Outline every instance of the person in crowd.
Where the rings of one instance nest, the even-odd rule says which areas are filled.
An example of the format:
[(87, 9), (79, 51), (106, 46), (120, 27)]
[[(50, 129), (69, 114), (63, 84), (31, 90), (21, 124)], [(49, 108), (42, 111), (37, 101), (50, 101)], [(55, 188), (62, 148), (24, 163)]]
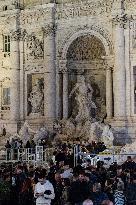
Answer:
[(112, 201), (108, 200), (104, 200), (101, 205), (114, 205)]
[(114, 195), (113, 197), (114, 193), (114, 192), (117, 186), (116, 175), (114, 172), (109, 171), (107, 175), (107, 179), (105, 183), (105, 189), (104, 190), (107, 195), (109, 199), (109, 200), (114, 201)]
[(58, 172), (56, 173), (55, 174), (55, 180), (53, 186), (54, 186), (55, 198), (53, 201), (53, 205), (61, 205), (61, 200), (63, 188), (61, 176), (59, 172)]
[(5, 137), (7, 132), (5, 127), (3, 127), (2, 133), (3, 137), (4, 135)]
[(102, 192), (101, 188), (101, 184), (99, 183), (95, 183), (93, 186), (93, 190), (90, 195), (90, 197), (92, 200), (94, 204), (95, 205), (101, 205), (102, 201), (108, 199), (108, 197), (106, 193)]
[(132, 160), (131, 156), (128, 156), (126, 161), (123, 163), (122, 168), (123, 170), (127, 170), (126, 169), (131, 171), (132, 172), (136, 167), (136, 163)]
[(7, 160), (10, 160), (11, 154), (11, 145), (8, 139), (7, 142), (5, 146), (5, 147), (7, 151)]
[(70, 179), (68, 178), (64, 178), (62, 181), (63, 189), (62, 193), (61, 202), (63, 205), (70, 205)]
[(82, 205), (83, 201), (87, 199), (88, 199), (89, 195), (89, 189), (88, 182), (85, 181), (85, 171), (84, 173), (83, 171), (79, 173), (79, 175), (78, 180), (72, 183), (70, 189), (70, 201), (72, 204), (73, 205), (80, 205), (80, 204)]
[(132, 180), (127, 184), (126, 191), (127, 205), (136, 205), (136, 175), (133, 175)]
[(9, 205), (11, 200), (11, 194), (12, 196), (11, 190), (10, 175), (10, 173), (6, 173), (3, 178), (3, 182), (0, 183), (0, 205)]
[(124, 184), (122, 180), (120, 178), (117, 184), (117, 188), (114, 193), (114, 205), (126, 205), (126, 198), (124, 194)]
[(72, 170), (69, 165), (69, 163), (70, 162), (66, 161), (64, 163), (64, 170), (62, 174), (61, 173), (61, 178), (67, 178), (71, 179), (73, 177)]
[(31, 144), (29, 140), (26, 142), (25, 148), (28, 148), (26, 149), (31, 148)]
[(43, 171), (43, 173), (40, 173), (38, 177), (38, 182), (35, 187), (34, 194), (35, 199), (36, 197), (36, 205), (51, 205), (51, 199), (52, 201), (55, 197), (54, 189), (52, 184), (46, 179), (46, 175)]
[(84, 205), (94, 205), (92, 200), (88, 199), (84, 201), (83, 204)]
[(26, 205), (31, 204), (29, 205), (34, 205), (33, 194), (33, 185), (31, 179), (32, 178), (27, 177), (23, 183), (22, 189), (21, 189), (19, 201), (19, 205)]

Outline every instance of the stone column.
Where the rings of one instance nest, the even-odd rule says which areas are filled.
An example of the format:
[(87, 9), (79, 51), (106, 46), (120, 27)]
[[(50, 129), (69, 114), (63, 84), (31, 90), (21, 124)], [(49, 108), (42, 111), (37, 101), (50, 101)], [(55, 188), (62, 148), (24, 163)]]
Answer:
[(126, 25), (125, 26), (125, 32), (124, 30), (125, 36), (125, 59), (126, 75), (126, 116), (129, 117), (131, 116), (131, 72), (130, 57), (130, 23), (131, 17), (129, 17), (129, 19)]
[(20, 31), (18, 30), (11, 33), (11, 57), (10, 55), (11, 61), (11, 66), (12, 70), (11, 79), (11, 102), (10, 106), (11, 112), (11, 118), (12, 120), (17, 122), (19, 120), (20, 116), (20, 56), (19, 43)]
[(24, 75), (24, 43), (26, 36), (26, 30), (22, 30), (21, 33), (19, 45), (20, 47), (20, 120), (24, 120), (25, 114), (25, 95), (24, 91), (25, 93), (24, 84), (25, 80)]
[(63, 118), (66, 119), (68, 118), (68, 103), (69, 99), (68, 86), (68, 72), (66, 67), (66, 63), (64, 66), (63, 64), (63, 71), (62, 69), (63, 77)]
[(1, 118), (2, 114), (2, 81), (0, 81), (0, 97), (1, 95), (0, 100), (0, 120), (2, 117)]
[(112, 69), (111, 67), (107, 67), (106, 70), (106, 104), (107, 118), (110, 119), (113, 117), (113, 92), (112, 77)]
[(45, 26), (44, 28), (44, 59), (46, 67), (46, 69), (44, 77), (44, 91), (45, 89), (44, 96), (44, 113), (45, 117), (51, 119), (55, 119), (56, 117), (56, 69), (55, 60), (56, 56), (55, 39), (55, 27), (53, 23), (50, 24)]
[(125, 47), (124, 28), (124, 21), (122, 17), (116, 16), (118, 17), (114, 19), (114, 42), (115, 56), (115, 66), (113, 74), (114, 98), (114, 115), (115, 119), (122, 120), (124, 120), (126, 115), (126, 79), (125, 60)]

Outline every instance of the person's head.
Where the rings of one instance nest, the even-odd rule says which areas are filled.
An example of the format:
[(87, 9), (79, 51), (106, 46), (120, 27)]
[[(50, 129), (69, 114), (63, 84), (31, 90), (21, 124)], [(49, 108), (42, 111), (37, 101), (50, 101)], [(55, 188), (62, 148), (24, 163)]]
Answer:
[(83, 204), (84, 205), (93, 205), (93, 204), (92, 200), (88, 199), (84, 201)]
[(79, 178), (78, 176), (79, 181), (82, 181), (80, 182), (85, 181), (85, 172), (83, 171), (82, 170), (79, 174)]
[(108, 200), (104, 200), (102, 203), (102, 205), (114, 205), (112, 201)]
[(132, 160), (131, 156), (127, 156), (127, 161), (132, 161)]
[(95, 183), (93, 186), (93, 192), (100, 192), (101, 190), (101, 184), (99, 183)]
[(124, 185), (123, 181), (119, 181), (117, 184), (117, 190), (119, 191), (123, 191), (124, 189)]
[(91, 161), (92, 160), (88, 159), (85, 161), (87, 162), (87, 166), (91, 166)]
[(88, 183), (90, 180), (90, 174), (89, 173), (85, 173), (85, 179)]
[(10, 175), (9, 173), (8, 173), (4, 175), (4, 181), (5, 181), (9, 182), (11, 180)]
[(40, 184), (44, 185), (42, 184), (44, 184), (46, 179), (46, 175), (44, 173), (40, 173), (38, 177), (38, 182), (40, 182)]
[(16, 171), (17, 174), (21, 174), (23, 171), (23, 166), (22, 165), (18, 165)]
[(59, 164), (59, 166), (60, 168), (64, 166), (64, 161), (60, 161)]
[(61, 181), (61, 177), (60, 173), (56, 172), (58, 173), (55, 173), (55, 180), (56, 182), (60, 182)]
[(117, 168), (117, 175), (120, 175), (122, 172), (122, 168), (123, 167), (119, 166)]

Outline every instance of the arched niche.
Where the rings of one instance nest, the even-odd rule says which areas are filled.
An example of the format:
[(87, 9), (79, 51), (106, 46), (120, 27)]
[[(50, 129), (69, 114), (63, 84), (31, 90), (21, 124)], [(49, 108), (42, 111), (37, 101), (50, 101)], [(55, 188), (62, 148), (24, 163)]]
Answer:
[[(67, 51), (66, 57), (67, 61), (67, 64), (66, 64), (68, 72), (68, 94), (69, 96), (71, 92), (78, 82), (81, 76), (84, 75), (85, 79), (85, 82), (91, 86), (93, 90), (92, 100), (95, 104), (97, 108), (96, 109), (92, 109), (91, 112), (92, 117), (94, 117), (103, 118), (106, 114), (106, 79), (105, 62), (103, 59), (104, 56), (106, 56), (106, 51), (104, 46), (101, 40), (97, 36), (88, 34), (89, 35), (82, 35), (76, 38), (70, 45)], [(68, 114), (70, 118), (71, 114), (74, 118), (77, 114), (78, 110), (78, 105), (76, 101), (74, 94), (73, 97), (69, 98), (68, 101)]]

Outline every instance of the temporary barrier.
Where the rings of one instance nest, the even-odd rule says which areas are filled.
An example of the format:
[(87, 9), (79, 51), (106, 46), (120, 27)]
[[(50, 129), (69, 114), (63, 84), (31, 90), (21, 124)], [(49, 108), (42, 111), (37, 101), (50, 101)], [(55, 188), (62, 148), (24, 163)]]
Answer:
[[(16, 161), (26, 162), (30, 164), (38, 165), (47, 164), (52, 160), (53, 160), (53, 153), (55, 149), (53, 148), (49, 148), (43, 149), (43, 146), (37, 146), (35, 148), (31, 148), (11, 149), (4, 149), (0, 151), (0, 163), (3, 162), (18, 162)], [(80, 162), (86, 163), (86, 159), (90, 159), (92, 165), (96, 165), (98, 161), (104, 161), (104, 164), (108, 166), (109, 165), (115, 162), (119, 163), (117, 164), (122, 164), (127, 158), (127, 156), (131, 156), (133, 160), (135, 160), (136, 162), (136, 153), (118, 153), (121, 151), (115, 151), (118, 149), (105, 150), (105, 151), (98, 154), (96, 154), (81, 152), (80, 147), (81, 146), (75, 145), (73, 146), (74, 166), (75, 166)]]

